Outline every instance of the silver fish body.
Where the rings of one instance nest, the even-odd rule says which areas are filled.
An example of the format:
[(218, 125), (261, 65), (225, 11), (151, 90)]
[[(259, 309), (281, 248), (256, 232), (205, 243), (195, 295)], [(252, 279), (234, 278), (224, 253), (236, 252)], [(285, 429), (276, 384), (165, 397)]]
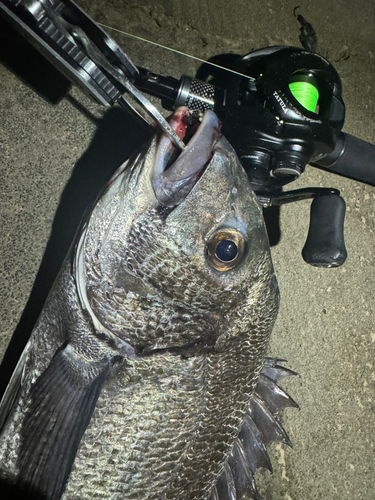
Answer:
[[(228, 465), (236, 453), (244, 453), (238, 437), (249, 418), (249, 407), (263, 368), (267, 344), (277, 314), (279, 298), (262, 214), (245, 172), (229, 143), (219, 135), (217, 118), (212, 113), (205, 117), (190, 146), (170, 165), (174, 152), (166, 138), (154, 138), (148, 149), (121, 167), (95, 205), (50, 294), (1, 404), (0, 413), (3, 423), (0, 445), (1, 478), (35, 498), (62, 499), (189, 499), (226, 498), (220, 494), (220, 479), (226, 474), (229, 491), (241, 482)], [(250, 484), (236, 487), (238, 491), (253, 488)]]

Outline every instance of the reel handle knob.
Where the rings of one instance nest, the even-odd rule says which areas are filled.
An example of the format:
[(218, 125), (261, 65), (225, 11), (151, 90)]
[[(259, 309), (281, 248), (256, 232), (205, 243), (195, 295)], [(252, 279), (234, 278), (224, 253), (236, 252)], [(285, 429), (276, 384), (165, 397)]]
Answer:
[(307, 264), (319, 267), (336, 267), (340, 266), (345, 262), (347, 255), (344, 238), (344, 222), (346, 206), (343, 198), (337, 194), (315, 197), (311, 205), (309, 232), (302, 253), (303, 258)]

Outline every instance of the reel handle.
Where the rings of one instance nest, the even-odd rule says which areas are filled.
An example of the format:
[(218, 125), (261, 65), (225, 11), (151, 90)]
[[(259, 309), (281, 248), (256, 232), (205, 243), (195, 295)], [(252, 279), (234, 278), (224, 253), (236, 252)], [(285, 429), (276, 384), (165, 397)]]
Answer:
[(323, 267), (327, 268), (340, 266), (345, 262), (347, 255), (344, 238), (344, 222), (346, 205), (344, 199), (340, 196), (336, 194), (332, 194), (325, 196), (317, 196), (311, 204), (310, 223), (308, 235), (302, 252), (302, 256), (306, 263), (318, 267)]

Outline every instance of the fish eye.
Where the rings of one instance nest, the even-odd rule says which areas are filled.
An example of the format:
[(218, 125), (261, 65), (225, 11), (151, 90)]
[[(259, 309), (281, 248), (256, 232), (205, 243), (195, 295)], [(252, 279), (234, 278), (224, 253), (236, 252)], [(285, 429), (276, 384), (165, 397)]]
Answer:
[(224, 262), (229, 262), (233, 260), (237, 255), (238, 251), (236, 244), (233, 241), (224, 239), (217, 244), (215, 252), (216, 257), (220, 260)]
[(242, 233), (234, 229), (226, 229), (221, 229), (215, 232), (208, 243), (207, 248), (207, 255), (209, 263), (218, 271), (226, 271), (238, 266), (242, 261), (245, 255), (246, 246), (245, 239)]

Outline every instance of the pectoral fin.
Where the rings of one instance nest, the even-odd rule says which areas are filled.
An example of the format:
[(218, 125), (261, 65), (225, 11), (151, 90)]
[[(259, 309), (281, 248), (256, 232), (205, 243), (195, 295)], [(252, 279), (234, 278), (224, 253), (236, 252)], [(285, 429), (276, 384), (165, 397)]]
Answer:
[(18, 462), (20, 471), (17, 480), (17, 486), (27, 495), (33, 498), (40, 499), (57, 500), (61, 498), (84, 432), (89, 423), (104, 381), (109, 371), (109, 362), (78, 363), (70, 345), (57, 354), (32, 387), (30, 393), (30, 405), (24, 419), (21, 431), (21, 444)]

